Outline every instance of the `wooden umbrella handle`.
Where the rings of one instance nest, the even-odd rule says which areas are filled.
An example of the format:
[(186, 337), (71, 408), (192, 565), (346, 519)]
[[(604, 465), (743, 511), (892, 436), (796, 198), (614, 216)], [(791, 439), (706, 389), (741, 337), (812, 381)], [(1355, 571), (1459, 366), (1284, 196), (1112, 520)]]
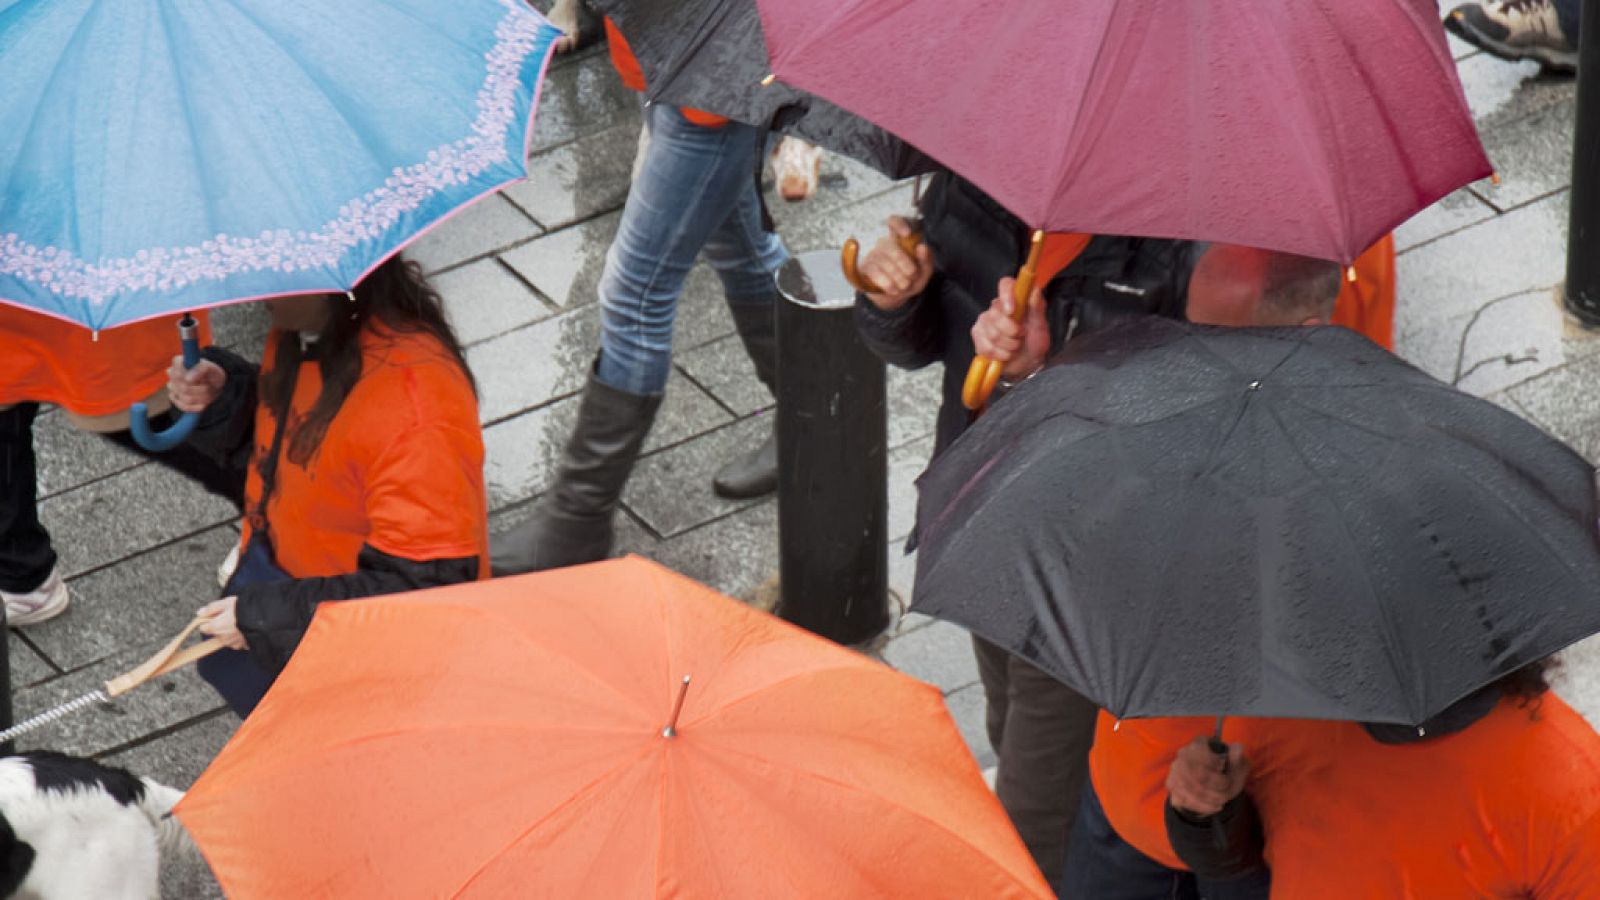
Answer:
[[(860, 273), (857, 267), (860, 248), (859, 242), (852, 236), (844, 243), (841, 253), (841, 264), (845, 278), (855, 289), (863, 293), (883, 293), (881, 289), (869, 279)], [(920, 225), (914, 223), (912, 233), (897, 238), (900, 247), (906, 254), (914, 257), (918, 247), (923, 243)]]
[(208, 619), (202, 616), (198, 616), (163, 648), (139, 666), (105, 683), (105, 691), (108, 696), (115, 697), (125, 693), (160, 675), (165, 674), (204, 657), (224, 646), (219, 638), (211, 638), (187, 649), (180, 650), (183, 644), (196, 629)]
[[(963, 404), (967, 409), (976, 411), (985, 405), (997, 385), (1005, 364), (978, 354), (971, 363), (963, 387), (962, 398)], [(1046, 233), (1037, 229), (1033, 234), (1027, 259), (1017, 275), (1014, 283), (1012, 319), (1020, 323), (1025, 318), (1033, 289)]]

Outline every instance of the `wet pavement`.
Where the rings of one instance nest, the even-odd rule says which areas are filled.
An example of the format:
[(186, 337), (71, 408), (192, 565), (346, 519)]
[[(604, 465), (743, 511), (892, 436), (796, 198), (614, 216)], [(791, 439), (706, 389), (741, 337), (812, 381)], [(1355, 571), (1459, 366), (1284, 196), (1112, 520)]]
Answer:
[[(445, 298), (481, 385), (494, 529), (519, 522), (551, 476), (597, 337), (596, 283), (626, 189), (637, 136), (638, 100), (617, 83), (601, 48), (554, 64), (535, 129), (534, 178), (463, 213), (419, 242), (410, 254), (429, 270)], [(1533, 64), (1508, 65), (1455, 42), (1462, 77), (1501, 183), (1466, 187), (1400, 228), (1398, 351), (1429, 373), (1499, 403), (1600, 459), (1600, 406), (1587, 395), (1600, 380), (1600, 338), (1566, 322), (1556, 289), (1563, 276), (1573, 99), (1572, 82), (1541, 77)], [(237, 536), (228, 507), (162, 470), (93, 437), (75, 433), (53, 412), (38, 425), (44, 520), (55, 536), (75, 597), (69, 614), (9, 638), (18, 719), (77, 695), (136, 664), (186, 624), (197, 607), (216, 596), (215, 568)], [(672, 381), (646, 454), (624, 496), (618, 553), (642, 553), (733, 595), (747, 598), (777, 570), (775, 502), (727, 501), (712, 494), (709, 477), (725, 458), (757, 443), (770, 426), (772, 398), (753, 376), (709, 268), (695, 269), (681, 303)], [(131, 693), (107, 708), (81, 713), (24, 738), (23, 746), (97, 755), (181, 787), (190, 784), (238, 724), (190, 670)], [(910, 185), (896, 185), (849, 161), (827, 157), (819, 196), (801, 205), (772, 204), (792, 251), (832, 247), (851, 235), (876, 236), (885, 215), (910, 210)], [(983, 701), (967, 636), (953, 626), (907, 615), (881, 653), (890, 664), (939, 686), (979, 762), (993, 762), (982, 729)], [(908, 597), (913, 565), (898, 552), (911, 525), (915, 478), (931, 451), (938, 374), (891, 372), (890, 470), (891, 570), (894, 589)], [(1568, 652), (1559, 690), (1593, 720), (1600, 723), (1600, 642)], [(258, 356), (266, 319), (258, 308), (235, 307), (215, 313), (219, 342)], [(219, 895), (203, 865), (190, 859), (172, 865), (164, 892), (171, 898)]]

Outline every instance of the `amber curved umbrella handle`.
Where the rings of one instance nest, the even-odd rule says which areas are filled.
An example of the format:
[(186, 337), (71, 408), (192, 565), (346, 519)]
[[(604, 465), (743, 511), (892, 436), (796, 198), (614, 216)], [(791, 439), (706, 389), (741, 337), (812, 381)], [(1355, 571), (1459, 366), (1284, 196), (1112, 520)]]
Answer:
[[(963, 405), (970, 410), (980, 410), (987, 402), (998, 383), (1004, 367), (1003, 363), (979, 354), (973, 359), (963, 385), (962, 397)], [(1020, 323), (1026, 315), (1029, 301), (1032, 293), (1046, 233), (1037, 229), (1032, 236), (1028, 258), (1016, 276), (1013, 292), (1014, 303), (1012, 318)]]
[[(852, 237), (844, 243), (841, 253), (841, 265), (845, 279), (859, 292), (876, 294), (883, 291), (869, 279), (860, 273), (857, 267), (860, 249), (859, 241)], [(905, 253), (914, 257), (918, 247), (923, 244), (920, 225), (914, 222), (912, 233), (897, 238), (901, 248)]]

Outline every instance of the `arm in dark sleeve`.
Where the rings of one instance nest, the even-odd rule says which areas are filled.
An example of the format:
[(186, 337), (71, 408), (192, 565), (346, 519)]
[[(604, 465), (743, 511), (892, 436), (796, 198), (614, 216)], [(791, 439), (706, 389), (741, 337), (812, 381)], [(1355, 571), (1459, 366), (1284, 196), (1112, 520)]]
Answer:
[(283, 668), (306, 632), (319, 603), (390, 594), (471, 581), (478, 577), (479, 561), (478, 557), (452, 558), (421, 561), (394, 556), (364, 544), (357, 558), (357, 571), (341, 576), (307, 578), (245, 586), (237, 592), (236, 621), (255, 660), (268, 672), (277, 673)]
[(253, 434), (257, 401), (259, 367), (226, 349), (214, 346), (202, 349), (203, 357), (221, 367), (227, 376), (222, 395), (202, 412), (198, 425), (189, 442), (191, 446), (224, 468), (243, 472), (248, 466), (253, 450)]
[(1226, 880), (1238, 878), (1264, 869), (1264, 839), (1259, 813), (1249, 795), (1245, 793), (1234, 798), (1215, 816), (1197, 818), (1176, 809), (1169, 800), (1165, 805), (1165, 816), (1168, 838), (1176, 855), (1198, 876), (1210, 880)]
[(922, 293), (908, 301), (904, 306), (892, 311), (881, 310), (862, 294), (856, 295), (855, 320), (864, 342), (873, 353), (889, 364), (906, 369), (919, 369), (941, 359), (945, 340), (943, 322), (935, 300), (929, 299), (937, 296), (941, 276), (936, 273)]

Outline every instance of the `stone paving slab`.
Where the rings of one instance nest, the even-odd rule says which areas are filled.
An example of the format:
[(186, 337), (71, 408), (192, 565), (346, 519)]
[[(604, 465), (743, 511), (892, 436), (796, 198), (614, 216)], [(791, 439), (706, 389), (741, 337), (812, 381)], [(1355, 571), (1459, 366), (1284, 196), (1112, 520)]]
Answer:
[(734, 414), (741, 417), (774, 407), (774, 396), (760, 380), (740, 338), (735, 334), (674, 355), (676, 366)]
[(684, 532), (752, 505), (756, 500), (730, 500), (717, 496), (712, 487), (712, 478), (726, 461), (760, 444), (771, 431), (771, 417), (754, 416), (697, 436), (672, 448), (643, 459), (635, 469), (624, 493), (624, 503), (658, 536), (669, 539)]
[(502, 196), (496, 194), (482, 199), (441, 223), (407, 248), (406, 255), (420, 264), (424, 271), (431, 274), (532, 239), (543, 233), (542, 228)]
[(11, 685), (14, 692), (21, 689), (59, 676), (62, 672), (32, 648), (16, 630), (10, 630), (7, 638)]
[(1600, 405), (1594, 401), (1595, 386), (1600, 383), (1600, 356), (1591, 355), (1571, 364), (1554, 370), (1513, 388), (1507, 392), (1533, 420), (1559, 439), (1569, 444), (1593, 463), (1600, 463)]
[(101, 480), (40, 502), (40, 519), (55, 538), (61, 571), (69, 577), (114, 563), (128, 556), (236, 519), (237, 513), (229, 503), (195, 488), (179, 474), (148, 462), (113, 479)]
[(590, 310), (579, 310), (550, 318), (477, 344), (466, 350), (466, 358), (479, 383), (480, 418), (485, 423), (491, 423), (543, 405), (582, 388), (598, 341), (598, 322)]
[(1566, 191), (1486, 221), (1401, 255), (1397, 261), (1397, 280), (1404, 299), (1396, 311), (1395, 329), (1398, 336), (1426, 330), (1463, 314), (1470, 314), (1491, 300), (1557, 284), (1565, 278), (1566, 229), (1568, 214)]
[(38, 496), (43, 499), (128, 470), (144, 462), (138, 454), (124, 449), (99, 435), (81, 431), (73, 427), (58, 409), (42, 413), (36, 418), (33, 430), (38, 474)]
[(430, 281), (440, 295), (452, 327), (461, 343), (470, 346), (556, 315), (558, 308), (544, 299), (498, 258), (486, 258), (434, 276)]
[(181, 631), (193, 618), (198, 608), (220, 596), (215, 570), (238, 540), (238, 533), (224, 524), (72, 580), (69, 584), (72, 594), (70, 613), (27, 629), (28, 639), (56, 665), (69, 670), (85, 666), (130, 646), (159, 646)]
[(917, 500), (915, 480), (925, 469), (932, 454), (934, 438), (930, 435), (892, 449), (889, 453), (889, 482), (888, 495), (889, 517), (888, 531), (892, 538), (902, 540), (910, 534), (915, 524)]
[(1567, 187), (1571, 180), (1575, 105), (1563, 102), (1540, 109), (1509, 127), (1488, 132), (1483, 137), (1486, 150), (1501, 179), (1500, 185), (1479, 182), (1471, 190), (1498, 209), (1507, 211)]
[(590, 134), (606, 130), (620, 124), (639, 120), (640, 96), (622, 85), (611, 66), (603, 46), (586, 51), (574, 59), (553, 62), (541, 88), (540, 102), (535, 121), (531, 151), (537, 153)]
[(883, 656), (889, 664), (911, 676), (933, 684), (947, 694), (977, 681), (979, 676), (970, 633), (956, 625), (940, 621), (899, 636), (884, 649)]
[[(543, 491), (554, 470), (578, 412), (578, 396), (572, 396), (497, 423), (485, 430), (486, 464), (486, 483), (491, 509), (498, 509)], [(731, 416), (695, 385), (676, 373), (670, 376), (663, 403), (644, 446), (645, 454), (731, 422)]]
[(530, 178), (504, 190), (505, 197), (545, 228), (553, 231), (604, 212), (620, 208), (627, 195), (637, 148), (640, 124), (636, 118), (533, 155), (529, 160)]
[(609, 213), (562, 229), (499, 256), (507, 265), (558, 307), (571, 308), (595, 302), (605, 256), (617, 229), (620, 213)]
[(1480, 52), (1462, 60), (1457, 67), (1469, 105), (1481, 134), (1488, 136), (1505, 127), (1519, 127), (1519, 121), (1550, 106), (1571, 103), (1575, 94), (1574, 80), (1568, 77), (1542, 75), (1538, 65), (1532, 62), (1510, 63)]
[(1420, 245), (1460, 230), (1495, 216), (1499, 211), (1470, 190), (1463, 188), (1452, 193), (1413, 217), (1395, 230), (1396, 252), (1403, 253)]
[[(17, 739), (18, 750), (45, 749), (92, 757), (139, 742), (203, 715), (224, 708), (220, 696), (189, 667), (164, 676), (105, 704), (76, 712)], [(141, 646), (130, 646), (114, 655), (50, 681), (15, 691), (13, 699), (15, 717), (18, 722), (103, 687), (105, 682), (141, 664), (165, 644), (165, 640)]]
[(1469, 313), (1462, 314), (1433, 327), (1408, 334), (1399, 349), (1406, 358), (1434, 376), (1480, 397), (1497, 393), (1600, 350), (1600, 336), (1578, 327), (1564, 314), (1560, 288), (1529, 291), (1494, 300)]

